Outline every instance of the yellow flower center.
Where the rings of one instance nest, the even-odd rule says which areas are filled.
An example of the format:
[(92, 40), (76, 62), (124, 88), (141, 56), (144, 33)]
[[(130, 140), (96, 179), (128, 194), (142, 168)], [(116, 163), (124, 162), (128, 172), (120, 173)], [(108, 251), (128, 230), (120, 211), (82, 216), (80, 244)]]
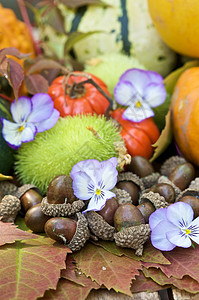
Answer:
[(101, 194), (101, 190), (99, 189), (98, 190), (97, 188), (96, 193), (98, 196)]
[(191, 233), (191, 230), (187, 229), (185, 229), (185, 234), (187, 234), (187, 235)]
[(139, 101), (136, 102), (136, 107), (139, 108), (142, 106), (141, 102)]
[(22, 126), (20, 126), (18, 130), (20, 131), (18, 132), (22, 132), (24, 129), (25, 128), (23, 124)]

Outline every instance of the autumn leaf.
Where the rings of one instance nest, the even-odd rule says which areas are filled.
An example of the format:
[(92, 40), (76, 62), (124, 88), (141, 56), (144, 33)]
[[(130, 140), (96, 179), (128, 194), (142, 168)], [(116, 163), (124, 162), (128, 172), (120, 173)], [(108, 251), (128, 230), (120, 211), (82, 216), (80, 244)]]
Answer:
[[(72, 255), (73, 254), (69, 254), (68, 256), (67, 254), (66, 264), (66, 268), (61, 271), (61, 277), (65, 279), (69, 280), (75, 283), (80, 285), (85, 286), (84, 282), (85, 276), (81, 271), (77, 269), (76, 263)], [(82, 280), (83, 277), (83, 282)]]
[(63, 300), (85, 300), (92, 289), (99, 289), (100, 287), (98, 284), (85, 276), (87, 282), (86, 282), (85, 286), (82, 286), (75, 283), (69, 280), (61, 278), (58, 283), (56, 290), (50, 290), (45, 293), (44, 297), (40, 298), (40, 300), (52, 300), (56, 299)]
[(142, 270), (145, 276), (150, 278), (159, 284), (159, 285), (164, 286), (170, 284), (176, 287), (181, 290), (184, 290), (190, 293), (192, 293), (194, 294), (199, 292), (199, 283), (188, 275), (185, 275), (182, 279), (178, 279), (172, 276), (169, 278), (159, 269), (153, 268), (145, 269), (145, 268)]
[(141, 269), (141, 263), (124, 256), (120, 257), (116, 256), (100, 247), (98, 247), (88, 242), (79, 252), (72, 254), (77, 264), (78, 269), (79, 269), (87, 276), (91, 277), (91, 279), (96, 281), (100, 285), (104, 284), (108, 289), (113, 288), (116, 292), (120, 292), (132, 296), (130, 290), (131, 280), (136, 277), (134, 276), (139, 274), (138, 269)]
[(171, 285), (163, 286), (159, 285), (158, 283), (154, 281), (150, 278), (146, 278), (141, 270), (138, 277), (137, 275), (136, 278), (133, 280), (132, 281), (131, 289), (132, 293), (145, 292), (154, 292), (158, 291), (162, 289), (169, 288), (170, 286)]
[(60, 0), (60, 3), (62, 3), (67, 6), (73, 8), (74, 8), (86, 5), (94, 4), (101, 5), (105, 5), (105, 3), (103, 1), (99, 0), (72, 0), (74, 1), (68, 0)]
[(0, 256), (0, 291), (1, 299), (29, 299), (33, 300), (43, 296), (44, 292), (49, 289), (55, 289), (60, 276), (60, 270), (65, 268), (65, 260), (67, 253), (72, 252), (66, 246), (54, 243), (54, 242), (51, 238), (38, 237), (40, 238), (30, 240), (23, 242), (17, 242), (12, 245), (6, 245), (1, 247)]
[(150, 162), (152, 162), (164, 152), (171, 142), (172, 140), (173, 135), (172, 131), (171, 120), (171, 114), (170, 110), (169, 110), (166, 116), (166, 122), (165, 127), (162, 131), (159, 138), (158, 139), (155, 144), (151, 145), (155, 148), (154, 153), (151, 159), (150, 158)]
[(0, 221), (0, 246), (4, 245), (8, 243), (13, 243), (18, 240), (20, 240), (33, 239), (39, 237), (35, 234), (31, 234), (33, 233), (26, 232), (17, 228), (17, 226), (11, 223), (5, 223)]
[(48, 82), (42, 75), (38, 74), (32, 74), (24, 77), (24, 82), (29, 93), (33, 95), (37, 93), (48, 93), (48, 89), (49, 87)]
[(162, 252), (152, 246), (150, 242), (147, 242), (144, 247), (144, 251), (142, 256), (136, 256), (134, 250), (126, 248), (118, 247), (114, 242), (104, 241), (100, 240), (102, 241), (94, 242), (92, 242), (96, 245), (104, 248), (105, 250), (110, 252), (115, 255), (120, 256), (124, 255), (130, 258), (135, 260), (139, 260), (145, 262), (149, 262), (161, 264), (170, 264), (170, 263), (165, 257), (162, 253)]

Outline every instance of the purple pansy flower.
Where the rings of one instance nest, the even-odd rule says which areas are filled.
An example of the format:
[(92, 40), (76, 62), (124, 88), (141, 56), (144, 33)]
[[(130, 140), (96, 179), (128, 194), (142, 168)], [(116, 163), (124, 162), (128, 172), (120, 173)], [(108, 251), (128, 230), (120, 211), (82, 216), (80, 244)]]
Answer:
[(81, 161), (74, 165), (71, 171), (70, 175), (73, 180), (73, 184), (72, 184), (75, 196), (82, 200), (90, 200), (87, 209), (82, 213), (92, 210), (97, 211), (101, 210), (104, 206), (107, 200), (115, 196), (114, 192), (109, 191), (116, 185), (118, 172), (116, 169), (117, 165), (117, 157), (113, 157), (105, 161), (100, 162), (94, 159)]
[(30, 98), (23, 96), (19, 97), (17, 101), (12, 102), (10, 108), (12, 116), (14, 122), (11, 122), (1, 117), (2, 127), (2, 134), (4, 138), (11, 148), (18, 149), (22, 143), (28, 142), (34, 140), (35, 136), (37, 132), (42, 132), (51, 128), (55, 125), (60, 115), (60, 113), (54, 108), (54, 104), (51, 98), (48, 94), (43, 93), (39, 93)]
[(139, 122), (147, 118), (154, 116), (154, 113), (151, 107), (155, 107), (161, 105), (165, 101), (167, 94), (164, 85), (163, 81), (163, 77), (159, 74), (153, 71), (147, 71), (139, 69), (128, 69), (120, 78), (119, 81), (115, 87), (114, 91), (114, 95), (116, 102), (120, 104), (128, 107), (123, 114), (123, 119), (132, 120), (130, 121)]
[(189, 204), (182, 202), (178, 202), (168, 206), (167, 208), (162, 208), (155, 211), (149, 218), (149, 223), (151, 230), (151, 241), (153, 246), (158, 249), (164, 251), (169, 251), (173, 249), (177, 246), (180, 247), (187, 248), (191, 246), (193, 241), (199, 245), (199, 217), (193, 220), (194, 213), (192, 208)]

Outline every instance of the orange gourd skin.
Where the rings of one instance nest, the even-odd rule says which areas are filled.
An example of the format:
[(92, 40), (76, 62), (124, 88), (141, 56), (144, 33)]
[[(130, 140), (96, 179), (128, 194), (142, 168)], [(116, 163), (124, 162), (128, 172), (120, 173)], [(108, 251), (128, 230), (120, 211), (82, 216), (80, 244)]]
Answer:
[(172, 127), (175, 141), (181, 152), (187, 160), (199, 166), (199, 67), (194, 67), (187, 70), (182, 74), (178, 80), (173, 93), (171, 101), (171, 115)]
[[(84, 85), (85, 91), (81, 94), (74, 98), (70, 98), (69, 94), (65, 94), (63, 86), (64, 80), (64, 76), (60, 76), (54, 80), (51, 84), (49, 88), (48, 93), (51, 97), (54, 102), (54, 107), (60, 112), (60, 116), (63, 117), (69, 115), (73, 116), (79, 114), (95, 114), (99, 115), (105, 113), (109, 105), (109, 101), (90, 83), (87, 83)], [(84, 75), (83, 71), (81, 76), (70, 76), (68, 81), (68, 85), (72, 85), (74, 83), (78, 83), (83, 81), (87, 79)], [(93, 75), (89, 74), (92, 78), (103, 90), (110, 98), (110, 94), (105, 83), (100, 79)], [(81, 72), (72, 72), (80, 74)]]
[(157, 140), (159, 138), (160, 134), (159, 130), (154, 122), (152, 118), (148, 118), (140, 122), (133, 122), (129, 120), (124, 120), (122, 117), (124, 110), (122, 107), (110, 112), (111, 117), (117, 120), (117, 121), (121, 126), (122, 128), (120, 133), (125, 143), (128, 152), (132, 157), (135, 156), (142, 156), (148, 159), (152, 156), (154, 149), (152, 146)]

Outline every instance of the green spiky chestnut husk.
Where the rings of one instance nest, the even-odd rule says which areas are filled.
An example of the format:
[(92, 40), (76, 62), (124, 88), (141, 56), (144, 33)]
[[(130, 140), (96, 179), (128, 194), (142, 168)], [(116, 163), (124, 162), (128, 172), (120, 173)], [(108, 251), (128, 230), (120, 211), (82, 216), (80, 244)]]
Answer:
[[(118, 157), (118, 153), (115, 148), (115, 143), (121, 142), (121, 138), (117, 129), (111, 120), (107, 120), (104, 116), (89, 115), (85, 116), (79, 116), (60, 118), (54, 127), (47, 131), (37, 134), (34, 141), (22, 144), (16, 155), (15, 168), (15, 172), (22, 184), (28, 183), (37, 186), (44, 195), (50, 182), (55, 176), (62, 174), (69, 175), (72, 168), (77, 162), (88, 159), (97, 159), (100, 161), (106, 160), (112, 157)], [(94, 134), (92, 131), (87, 129), (89, 127), (94, 129), (98, 134)]]

